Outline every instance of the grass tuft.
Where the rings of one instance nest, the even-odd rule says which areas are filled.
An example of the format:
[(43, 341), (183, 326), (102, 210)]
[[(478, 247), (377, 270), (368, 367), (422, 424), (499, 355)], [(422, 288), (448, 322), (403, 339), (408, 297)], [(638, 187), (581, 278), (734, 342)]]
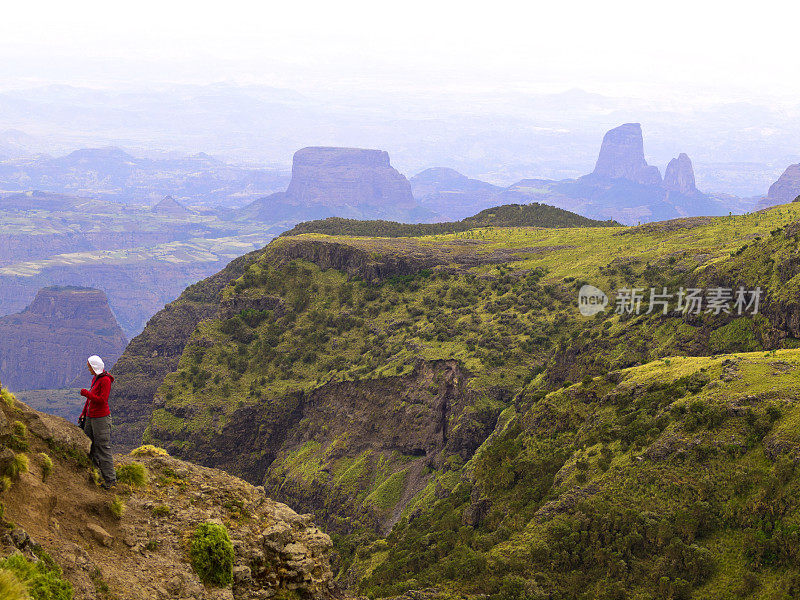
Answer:
[(9, 463), (6, 469), (6, 474), (12, 479), (18, 479), (20, 475), (29, 471), (29, 460), (26, 454), (17, 453)]
[(41, 452), (37, 454), (42, 472), (42, 480), (45, 481), (51, 473), (53, 468), (53, 462), (49, 455), (45, 452)]
[(118, 482), (128, 484), (134, 487), (140, 487), (144, 486), (148, 483), (149, 477), (146, 467), (140, 463), (136, 462), (132, 462), (132, 463), (120, 466), (116, 469)]
[(168, 452), (164, 449), (160, 447), (155, 446), (151, 444), (146, 444), (136, 448), (130, 452), (130, 455), (138, 457), (141, 456), (146, 456), (150, 457), (155, 456), (169, 456)]

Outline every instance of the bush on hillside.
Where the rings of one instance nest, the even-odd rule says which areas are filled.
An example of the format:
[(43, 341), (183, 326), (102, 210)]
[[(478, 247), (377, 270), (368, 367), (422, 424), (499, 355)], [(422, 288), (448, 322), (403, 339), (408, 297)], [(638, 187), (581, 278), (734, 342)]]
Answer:
[(146, 467), (140, 463), (136, 462), (132, 462), (132, 463), (121, 466), (116, 469), (117, 477), (117, 481), (120, 483), (128, 484), (135, 487), (140, 487), (146, 485), (149, 479)]
[(146, 444), (136, 448), (130, 452), (130, 456), (168, 456), (168, 452), (164, 449), (160, 447), (155, 446), (151, 444)]
[[(4, 570), (11, 573), (22, 584), (26, 587), (31, 600), (73, 600), (73, 592), (72, 585), (62, 578), (62, 571), (47, 555), (36, 563), (31, 562), (18, 552), (0, 561), (0, 574)], [(0, 594), (0, 598), (7, 597)], [(19, 598), (29, 597), (24, 595)]]
[(195, 571), (204, 583), (220, 586), (231, 585), (234, 559), (233, 547), (226, 528), (221, 525), (210, 523), (202, 523), (195, 528), (190, 544), (189, 553), (190, 561)]
[(53, 462), (49, 455), (45, 452), (41, 452), (37, 454), (42, 473), (42, 480), (45, 481), (52, 471), (53, 467)]
[(24, 454), (16, 454), (12, 460), (11, 460), (6, 468), (6, 474), (12, 479), (16, 479), (23, 473), (27, 473), (29, 470), (29, 462), (28, 457)]

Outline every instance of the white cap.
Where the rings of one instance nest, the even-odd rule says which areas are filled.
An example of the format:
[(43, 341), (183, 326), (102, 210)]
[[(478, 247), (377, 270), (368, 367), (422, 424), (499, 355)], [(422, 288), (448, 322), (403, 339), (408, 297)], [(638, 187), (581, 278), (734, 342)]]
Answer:
[(102, 359), (97, 355), (93, 355), (88, 358), (88, 362), (90, 366), (96, 375), (101, 374), (104, 370), (104, 363)]

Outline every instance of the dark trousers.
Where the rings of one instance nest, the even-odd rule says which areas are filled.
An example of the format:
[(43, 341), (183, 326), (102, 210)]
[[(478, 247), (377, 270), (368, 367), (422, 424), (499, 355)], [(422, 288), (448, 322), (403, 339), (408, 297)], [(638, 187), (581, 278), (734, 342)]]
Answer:
[(91, 441), (90, 457), (95, 468), (99, 470), (106, 484), (110, 484), (116, 482), (116, 473), (114, 468), (111, 447), (111, 420), (109, 415), (105, 417), (93, 418), (87, 417), (84, 427), (84, 431)]

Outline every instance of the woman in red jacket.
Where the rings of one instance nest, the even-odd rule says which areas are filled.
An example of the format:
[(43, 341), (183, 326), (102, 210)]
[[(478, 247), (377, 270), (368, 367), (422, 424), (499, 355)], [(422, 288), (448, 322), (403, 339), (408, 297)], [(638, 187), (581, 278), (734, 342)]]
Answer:
[(102, 486), (106, 490), (117, 484), (111, 449), (111, 431), (110, 410), (108, 402), (110, 391), (114, 378), (105, 371), (103, 361), (99, 356), (93, 355), (87, 359), (87, 365), (93, 376), (92, 383), (89, 390), (83, 388), (80, 393), (87, 398), (79, 422), (92, 442), (90, 452), (90, 457), (95, 468), (100, 471), (104, 480)]

